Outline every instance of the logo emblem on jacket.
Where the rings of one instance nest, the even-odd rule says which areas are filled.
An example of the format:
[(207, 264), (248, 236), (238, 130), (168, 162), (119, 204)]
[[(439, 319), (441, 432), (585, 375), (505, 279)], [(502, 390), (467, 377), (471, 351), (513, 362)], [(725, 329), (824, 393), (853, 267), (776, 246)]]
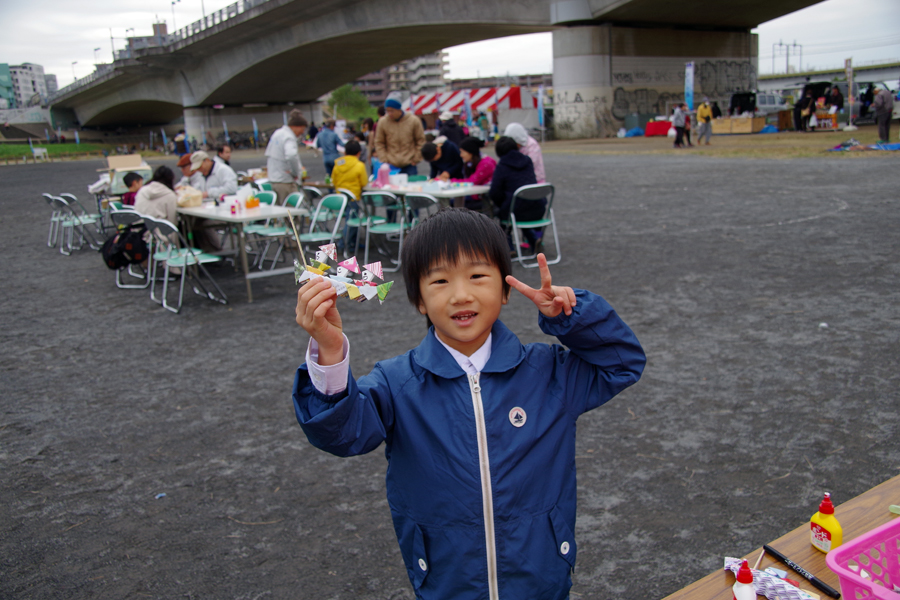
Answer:
[(527, 419), (527, 415), (523, 409), (519, 407), (515, 407), (509, 411), (509, 419), (512, 425), (518, 428), (522, 427), (525, 423)]

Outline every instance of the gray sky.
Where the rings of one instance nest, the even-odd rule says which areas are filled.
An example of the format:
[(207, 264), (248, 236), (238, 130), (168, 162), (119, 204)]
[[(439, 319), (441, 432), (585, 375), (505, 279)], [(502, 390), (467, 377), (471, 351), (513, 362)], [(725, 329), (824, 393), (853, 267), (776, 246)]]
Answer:
[[(173, 19), (171, 0), (92, 0), (88, 2), (73, 2), (58, 0), (0, 1), (0, 20), (5, 26), (0, 41), (0, 62), (15, 64), (30, 62), (43, 65), (46, 72), (56, 74), (61, 88), (72, 82), (73, 76), (84, 77), (93, 71), (95, 62), (108, 62), (111, 55), (110, 28), (116, 49), (124, 48), (127, 28), (134, 27), (134, 35), (151, 35), (151, 24), (158, 18), (171, 26)], [(845, 58), (852, 57), (855, 63), (892, 59), (900, 61), (900, 0), (827, 0), (822, 3), (762, 25), (756, 30), (759, 34), (760, 74), (771, 72), (773, 45), (781, 41), (803, 45), (803, 68), (842, 66)], [(454, 78), (550, 72), (552, 68), (551, 34), (532, 34), (457, 46), (449, 49), (450, 75)], [(201, 18), (201, 2), (207, 14), (231, 4), (231, 0), (179, 0), (174, 6), (174, 24), (181, 27)], [(776, 49), (776, 71), (785, 71), (785, 53)], [(791, 65), (800, 66), (792, 48)]]

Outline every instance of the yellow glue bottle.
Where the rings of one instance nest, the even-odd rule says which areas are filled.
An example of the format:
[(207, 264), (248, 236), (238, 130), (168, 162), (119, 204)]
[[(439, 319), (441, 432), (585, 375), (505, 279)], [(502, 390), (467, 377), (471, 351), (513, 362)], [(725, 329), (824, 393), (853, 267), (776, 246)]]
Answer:
[(811, 530), (810, 534), (811, 544), (817, 549), (826, 553), (842, 544), (842, 529), (840, 524), (834, 515), (834, 507), (830, 497), (830, 493), (826, 492), (822, 501), (819, 507), (819, 511), (813, 515), (810, 521), (810, 526)]

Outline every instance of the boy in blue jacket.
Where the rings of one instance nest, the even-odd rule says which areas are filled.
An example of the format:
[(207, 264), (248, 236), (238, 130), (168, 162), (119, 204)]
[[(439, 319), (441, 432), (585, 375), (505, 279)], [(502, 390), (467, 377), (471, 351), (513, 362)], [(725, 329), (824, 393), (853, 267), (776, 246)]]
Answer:
[[(536, 290), (513, 278), (506, 237), (498, 225), (483, 214), (463, 209), (445, 209), (420, 223), (405, 240), (401, 262), (409, 300), (428, 320), (430, 328), (420, 346), (400, 356), (377, 363), (371, 374), (354, 380), (348, 365), (349, 343), (342, 331), (335, 292), (330, 283), (316, 280), (299, 289), (296, 320), (311, 336), (305, 363), (297, 371), (292, 393), (297, 418), (312, 445), (339, 456), (363, 455), (385, 442), (387, 496), (402, 556), (417, 599), (558, 600), (567, 599), (578, 548), (573, 537), (576, 511), (575, 430), (579, 414), (599, 406), (639, 379), (646, 358), (634, 334), (599, 295), (553, 285), (544, 255), (538, 255), (542, 285)], [(512, 287), (536, 304), (541, 329), (564, 345), (522, 344), (498, 318)]]

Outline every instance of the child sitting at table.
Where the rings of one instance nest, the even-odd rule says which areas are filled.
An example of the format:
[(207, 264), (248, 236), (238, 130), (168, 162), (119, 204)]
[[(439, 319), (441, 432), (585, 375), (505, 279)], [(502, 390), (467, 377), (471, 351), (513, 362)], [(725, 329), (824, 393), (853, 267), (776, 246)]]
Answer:
[[(359, 206), (358, 202), (362, 194), (362, 190), (368, 182), (368, 178), (365, 166), (358, 158), (361, 150), (360, 143), (352, 138), (345, 146), (345, 155), (335, 160), (335, 165), (331, 174), (332, 184), (337, 192), (344, 189), (355, 195), (353, 201), (349, 202), (346, 210), (347, 218), (356, 218), (359, 213)], [(351, 228), (345, 225), (344, 234), (338, 245), (343, 248), (346, 243), (348, 248), (355, 246), (358, 228), (354, 227)]]
[(135, 202), (135, 197), (143, 184), (143, 180), (142, 176), (134, 172), (128, 172), (123, 178), (123, 183), (128, 188), (128, 192), (124, 193), (121, 198), (122, 204), (128, 206), (133, 206)]
[[(299, 289), (295, 320), (310, 336), (305, 362), (296, 372), (292, 395), (297, 418), (311, 444), (338, 456), (361, 455), (385, 444), (387, 495), (401, 554), (417, 598), (467, 600), (494, 598), (556, 600), (567, 599), (577, 552), (574, 536), (576, 507), (575, 435), (578, 416), (601, 405), (639, 379), (646, 357), (634, 334), (603, 298), (591, 292), (553, 285), (545, 256), (539, 254), (541, 285), (536, 290), (512, 277), (505, 233), (488, 216), (465, 209), (444, 209), (413, 228), (403, 243), (401, 264), (408, 298), (431, 326), (419, 346), (400, 356), (377, 363), (370, 374), (355, 380), (349, 368), (349, 342), (343, 331), (336, 292), (329, 281), (316, 278)], [(523, 344), (498, 318), (512, 288), (534, 303), (541, 330), (559, 339), (559, 345)]]
[[(464, 182), (469, 182), (475, 185), (490, 185), (497, 162), (491, 157), (487, 155), (482, 156), (480, 149), (484, 146), (484, 141), (474, 137), (465, 137), (460, 144), (460, 154), (464, 164), (463, 169), (463, 178), (452, 179), (449, 172), (441, 173), (440, 178), (445, 181)], [(465, 201), (465, 207), (474, 210), (481, 210), (483, 206), (483, 200), (481, 196), (466, 196)]]

